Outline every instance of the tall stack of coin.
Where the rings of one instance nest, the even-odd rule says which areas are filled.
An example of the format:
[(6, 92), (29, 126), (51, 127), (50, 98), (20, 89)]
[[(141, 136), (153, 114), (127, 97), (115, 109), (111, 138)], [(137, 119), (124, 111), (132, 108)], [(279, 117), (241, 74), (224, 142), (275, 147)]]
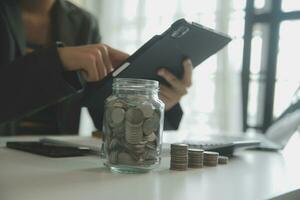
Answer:
[(204, 158), (203, 162), (205, 166), (216, 166), (218, 165), (218, 161), (219, 153), (216, 152), (206, 151), (204, 153)]
[(135, 96), (134, 99), (118, 98), (110, 98), (106, 104), (106, 109), (104, 117), (104, 147), (109, 160), (111, 164), (134, 165), (142, 166), (145, 165), (151, 165), (157, 163), (158, 159), (160, 139), (160, 131), (162, 111), (156, 108), (147, 98)]
[(203, 166), (203, 156), (204, 150), (200, 149), (188, 149), (188, 167), (193, 168), (202, 168)]
[(170, 168), (171, 170), (175, 170), (182, 171), (187, 170), (188, 166), (188, 145), (184, 144), (171, 144), (171, 155)]

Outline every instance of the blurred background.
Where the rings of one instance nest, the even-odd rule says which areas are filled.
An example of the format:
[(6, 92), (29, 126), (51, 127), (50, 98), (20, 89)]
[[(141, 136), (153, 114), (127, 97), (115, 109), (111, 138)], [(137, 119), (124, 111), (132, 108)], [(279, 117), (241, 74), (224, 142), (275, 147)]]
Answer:
[[(229, 45), (217, 54), (211, 57), (195, 69), (193, 75), (193, 85), (190, 89), (188, 95), (182, 99), (181, 104), (184, 111), (184, 116), (180, 126), (180, 130), (192, 129), (201, 132), (207, 132), (220, 130), (233, 133), (245, 130), (255, 130), (263, 132), (270, 126), (274, 118), (278, 117), (297, 95), (294, 95), (299, 85), (300, 75), (299, 47), (300, 43), (300, 0), (294, 0), (166, 0), (71, 0), (77, 5), (89, 11), (98, 19), (103, 42), (131, 54), (152, 37), (156, 34), (160, 34), (176, 20), (180, 18), (185, 18), (189, 21), (193, 21), (228, 34), (234, 39)], [(85, 134), (94, 128), (87, 116), (87, 111), (83, 109), (80, 132)]]

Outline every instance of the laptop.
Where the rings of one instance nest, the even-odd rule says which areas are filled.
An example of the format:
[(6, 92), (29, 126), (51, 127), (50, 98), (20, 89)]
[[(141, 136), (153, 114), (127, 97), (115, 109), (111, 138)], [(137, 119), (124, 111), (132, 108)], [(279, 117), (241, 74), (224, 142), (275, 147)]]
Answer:
[(241, 149), (249, 148), (261, 150), (276, 151), (283, 149), (286, 145), (291, 137), (297, 130), (300, 123), (300, 104), (300, 100), (295, 103), (289, 106), (272, 124), (267, 130), (265, 134), (257, 133), (253, 132), (241, 133), (238, 134), (242, 136), (229, 136), (229, 134), (221, 134), (218, 132), (210, 134), (188, 133), (176, 133), (164, 134), (164, 142), (168, 144), (171, 143), (183, 143), (188, 144), (190, 148), (201, 148), (205, 150), (215, 151), (220, 153), (221, 155), (232, 156), (235, 151)]
[[(264, 134), (256, 134), (252, 137), (250, 138), (256, 139), (260, 141), (260, 146), (259, 144), (258, 149), (265, 150), (280, 150), (284, 148), (293, 134), (297, 131), (300, 124), (300, 100), (295, 101), (297, 102), (291, 104), (272, 124), (267, 130)], [(297, 89), (296, 94), (298, 90), (299, 89)]]

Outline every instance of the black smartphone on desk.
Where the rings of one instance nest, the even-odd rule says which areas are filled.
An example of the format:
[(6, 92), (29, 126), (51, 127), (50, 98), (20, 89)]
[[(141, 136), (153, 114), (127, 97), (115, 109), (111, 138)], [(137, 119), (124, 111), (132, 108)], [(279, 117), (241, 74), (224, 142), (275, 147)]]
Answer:
[(16, 141), (14, 142), (7, 142), (6, 144), (7, 148), (23, 151), (31, 153), (45, 156), (50, 157), (57, 157), (55, 158), (62, 157), (67, 157), (82, 156), (86, 155), (90, 153), (90, 149), (81, 147), (74, 147), (68, 146), (56, 145), (45, 143), (38, 141), (34, 141), (30, 142), (26, 141), (20, 142), (21, 141)]
[[(96, 83), (88, 83), (87, 91), (93, 91), (93, 87), (97, 89), (98, 99), (106, 99), (111, 93), (113, 78), (132, 78), (157, 80), (162, 83), (167, 84), (157, 73), (160, 68), (165, 68), (176, 76), (181, 79), (184, 73), (182, 63), (185, 58), (190, 58), (194, 66), (195, 67), (224, 47), (227, 44), (231, 41), (230, 37), (224, 34), (215, 31), (194, 22), (190, 23), (184, 19), (180, 19), (173, 23), (165, 32), (160, 35), (156, 35), (146, 43), (112, 72), (105, 78), (101, 81)], [(90, 102), (88, 101), (94, 98), (85, 99), (88, 105), (93, 105), (97, 106), (99, 102)]]

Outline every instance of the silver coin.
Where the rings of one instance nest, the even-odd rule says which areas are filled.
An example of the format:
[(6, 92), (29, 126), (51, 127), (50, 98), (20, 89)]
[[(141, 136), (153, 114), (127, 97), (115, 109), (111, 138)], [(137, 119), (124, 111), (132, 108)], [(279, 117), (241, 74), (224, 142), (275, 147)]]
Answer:
[(109, 147), (110, 150), (114, 150), (116, 147), (117, 149), (117, 147), (119, 144), (119, 140), (115, 138), (111, 140)]
[(153, 114), (152, 118), (159, 123), (161, 119), (161, 114), (159, 110), (155, 109)]
[(127, 149), (132, 151), (136, 151), (139, 152), (139, 153), (144, 151), (146, 144), (145, 142), (140, 142), (136, 144), (126, 144)]
[(188, 151), (189, 154), (202, 155), (204, 152), (204, 150), (202, 149), (189, 148)]
[(125, 143), (126, 152), (127, 152), (136, 160), (140, 160), (141, 155), (144, 154), (145, 150), (145, 147), (147, 142), (146, 141), (142, 141), (136, 144), (133, 144)]
[(115, 164), (117, 164), (118, 160), (118, 152), (116, 151), (112, 151), (109, 155), (109, 159), (110, 163)]
[(135, 155), (138, 156), (144, 153), (145, 152), (145, 148), (138, 148), (140, 149), (136, 148), (136, 150), (134, 147), (130, 147), (129, 150), (130, 153)]
[(143, 113), (140, 109), (136, 108), (129, 108), (126, 113), (126, 121), (134, 125), (139, 124), (144, 121)]
[(147, 142), (146, 141), (142, 141), (136, 144), (132, 144), (129, 146), (131, 146), (135, 149), (141, 149), (145, 148)]
[(150, 142), (146, 144), (146, 148), (150, 149), (155, 150), (157, 145), (155, 144), (157, 143), (151, 142)]
[(111, 110), (113, 109), (109, 108), (106, 108), (104, 115), (104, 124), (110, 124), (111, 122)]
[(144, 159), (147, 160), (151, 160), (156, 159), (157, 155), (157, 152), (154, 150), (149, 150), (151, 149), (147, 150), (146, 150), (144, 154)]
[(145, 137), (146, 140), (150, 142), (152, 142), (156, 140), (156, 135), (153, 131), (152, 133), (146, 136)]
[(219, 156), (218, 159), (218, 163), (221, 164), (227, 164), (228, 162), (228, 160), (229, 158), (225, 156)]
[(219, 153), (217, 152), (208, 151), (204, 151), (204, 156), (207, 157), (218, 157), (219, 155)]
[(174, 143), (172, 144), (171, 145), (171, 150), (173, 149), (176, 150), (174, 149), (178, 150), (176, 149), (180, 150), (183, 150), (187, 152), (188, 152), (188, 145), (187, 144), (179, 143)]
[(108, 123), (104, 122), (103, 127), (103, 136), (102, 134), (103, 139), (107, 136), (112, 134), (112, 130), (108, 125)]
[(130, 154), (124, 152), (120, 152), (118, 155), (118, 163), (121, 164), (126, 164), (131, 165), (136, 163), (134, 159), (130, 156)]
[(148, 118), (150, 119), (146, 119), (143, 124), (143, 131), (145, 135), (149, 135), (155, 131), (157, 131), (159, 127), (160, 123), (159, 125), (159, 121), (157, 121), (157, 120), (153, 118)]
[(107, 109), (105, 113), (105, 117), (104, 121), (105, 119), (105, 124), (106, 124), (110, 125), (108, 126), (112, 128), (117, 126), (120, 124), (115, 123), (112, 121), (112, 117), (111, 114), (112, 116), (112, 111), (113, 109), (111, 108), (109, 109)]
[(218, 152), (204, 151), (203, 156), (203, 160), (206, 166), (207, 165), (213, 165), (218, 164), (218, 160), (219, 154)]
[(125, 137), (127, 142), (131, 144), (137, 144), (141, 142), (143, 138), (143, 133), (141, 125), (136, 126), (129, 123), (126, 123), (125, 130)]
[(170, 168), (170, 170), (174, 170), (183, 171), (188, 169), (188, 164), (187, 163), (181, 164), (177, 164), (171, 163)]
[(129, 96), (127, 101), (133, 105), (142, 104), (142, 103), (147, 101), (147, 97), (143, 96), (139, 96), (135, 95), (136, 96)]
[(184, 162), (184, 163), (188, 161), (188, 157), (176, 157), (172, 156), (171, 158), (171, 162), (177, 163), (175, 162), (181, 163), (179, 162)]
[(142, 104), (137, 107), (142, 111), (145, 118), (149, 118), (153, 116), (154, 110), (154, 109), (151, 103), (146, 102)]
[(109, 103), (114, 101), (118, 99), (118, 97), (114, 96), (110, 96), (106, 99), (106, 103), (109, 104)]
[(121, 108), (115, 107), (117, 108), (112, 108), (110, 116), (111, 118), (111, 122), (114, 124), (119, 124), (124, 120), (125, 116), (125, 112), (123, 108)]
[(111, 132), (112, 130), (113, 135), (116, 137), (121, 138), (125, 136), (125, 126), (122, 124), (121, 124), (118, 126), (112, 127)]
[(111, 107), (115, 108), (117, 107), (122, 108), (126, 108), (127, 106), (127, 102), (119, 98), (113, 98), (113, 96), (111, 101), (107, 101), (106, 107), (107, 105), (107, 107)]
[(141, 159), (141, 155), (144, 153), (138, 153), (134, 151), (128, 151), (128, 152), (132, 158), (133, 160), (138, 161)]

